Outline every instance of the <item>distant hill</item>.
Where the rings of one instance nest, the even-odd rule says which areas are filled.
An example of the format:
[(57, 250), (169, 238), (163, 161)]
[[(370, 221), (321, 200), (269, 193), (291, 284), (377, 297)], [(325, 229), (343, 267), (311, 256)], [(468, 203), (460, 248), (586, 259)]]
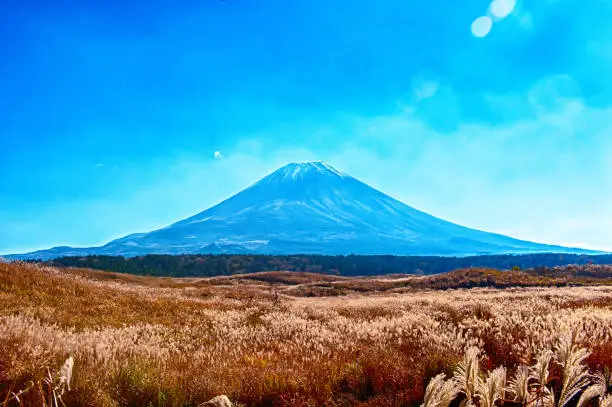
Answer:
[[(503, 270), (518, 268), (523, 270), (540, 268), (540, 274), (555, 266), (601, 264), (612, 264), (612, 255), (545, 254), (509, 255), (499, 255), (464, 257), (386, 256), (330, 256), (310, 255), (288, 256), (251, 255), (149, 255), (127, 258), (115, 256), (89, 256), (57, 258), (46, 263), (56, 266), (88, 268), (141, 275), (185, 277), (230, 275), (268, 271), (293, 271), (352, 276), (360, 276), (394, 274), (416, 274), (425, 275), (441, 273), (467, 268), (491, 268)], [(571, 268), (565, 267), (556, 272), (571, 273)], [(576, 269), (588, 276), (588, 267)]]
[(296, 254), (345, 255), (350, 254), (371, 255), (463, 256), (488, 254), (551, 253), (595, 253), (586, 250), (535, 243), (464, 227), (435, 217), (409, 206), (322, 162), (291, 163), (279, 169), (248, 188), (213, 207), (186, 219), (152, 232), (133, 234), (113, 241), (101, 247), (81, 248), (62, 247), (7, 257), (22, 259), (50, 259), (64, 256), (105, 255), (138, 256), (148, 254), (266, 254), (281, 255)]

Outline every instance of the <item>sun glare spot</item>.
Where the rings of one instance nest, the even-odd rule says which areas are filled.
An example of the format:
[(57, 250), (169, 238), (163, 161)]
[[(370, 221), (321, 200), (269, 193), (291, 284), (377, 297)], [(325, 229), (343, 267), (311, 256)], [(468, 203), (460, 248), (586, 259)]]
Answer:
[(514, 9), (516, 5), (516, 0), (493, 0), (490, 5), (490, 11), (493, 16), (497, 18), (502, 19), (508, 16)]
[(474, 20), (471, 26), (471, 30), (473, 35), (480, 38), (484, 37), (489, 34), (492, 27), (493, 22), (491, 18), (487, 16), (481, 16)]

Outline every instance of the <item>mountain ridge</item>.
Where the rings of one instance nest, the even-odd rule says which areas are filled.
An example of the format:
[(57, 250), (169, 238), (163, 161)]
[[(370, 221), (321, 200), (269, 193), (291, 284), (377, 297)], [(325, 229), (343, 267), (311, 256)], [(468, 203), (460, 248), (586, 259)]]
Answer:
[(167, 226), (147, 233), (135, 233), (112, 241), (103, 246), (90, 248), (54, 248), (11, 257), (28, 259), (37, 258), (45, 259), (70, 255), (98, 254), (132, 256), (147, 254), (205, 254), (209, 253), (264, 254), (321, 254), (326, 255), (359, 254), (422, 255), (461, 256), (489, 254), (558, 252), (559, 253), (593, 253), (593, 251), (530, 242), (466, 227), (446, 221), (416, 209), (395, 199), (322, 161), (287, 164), (234, 195), (203, 211)]

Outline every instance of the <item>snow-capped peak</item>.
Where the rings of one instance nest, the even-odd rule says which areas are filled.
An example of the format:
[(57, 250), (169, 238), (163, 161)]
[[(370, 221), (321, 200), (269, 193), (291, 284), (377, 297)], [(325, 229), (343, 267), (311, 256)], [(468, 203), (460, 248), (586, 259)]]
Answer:
[(262, 180), (264, 182), (284, 180), (298, 180), (313, 176), (330, 176), (338, 178), (349, 178), (350, 176), (343, 172), (338, 170), (331, 165), (323, 161), (307, 161), (305, 162), (296, 162), (288, 164), (271, 174)]

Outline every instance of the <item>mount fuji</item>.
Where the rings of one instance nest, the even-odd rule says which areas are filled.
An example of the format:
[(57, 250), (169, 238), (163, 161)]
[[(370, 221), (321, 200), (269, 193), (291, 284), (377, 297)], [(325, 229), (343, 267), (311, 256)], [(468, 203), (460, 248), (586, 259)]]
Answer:
[(465, 256), (469, 255), (548, 252), (565, 253), (585, 253), (590, 251), (535, 243), (464, 227), (435, 217), (411, 207), (373, 188), (324, 162), (290, 163), (228, 199), (194, 216), (152, 232), (134, 234), (112, 241), (101, 247), (81, 248), (59, 247), (11, 257), (25, 259), (48, 259), (63, 256), (94, 254), (133, 256), (148, 254), (256, 253), (261, 254), (366, 254)]

